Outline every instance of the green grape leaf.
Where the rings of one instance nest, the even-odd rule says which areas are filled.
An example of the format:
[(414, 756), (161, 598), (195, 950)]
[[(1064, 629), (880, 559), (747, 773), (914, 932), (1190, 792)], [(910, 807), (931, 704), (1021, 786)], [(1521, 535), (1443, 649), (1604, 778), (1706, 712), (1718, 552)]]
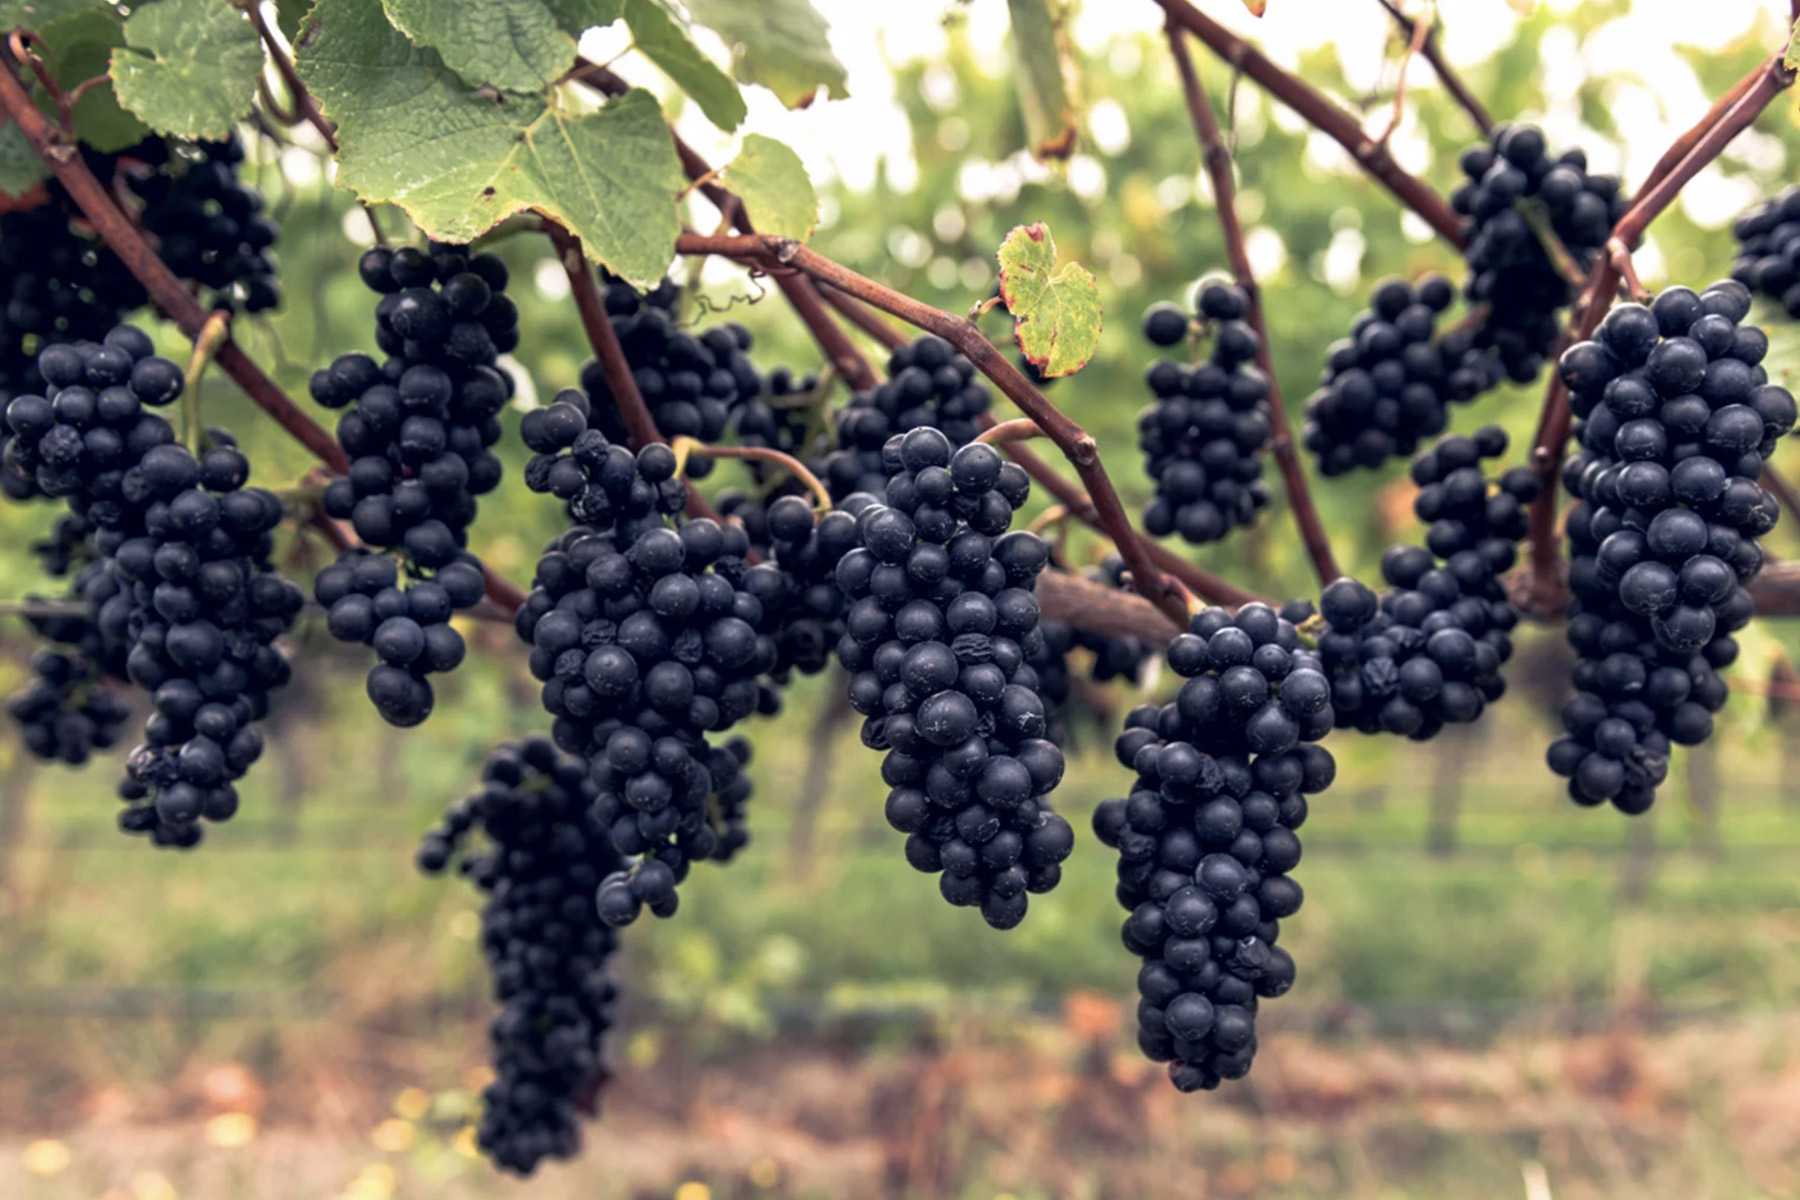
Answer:
[(1015, 340), (1026, 357), (1046, 378), (1071, 374), (1087, 364), (1097, 347), (1103, 319), (1096, 277), (1074, 261), (1053, 272), (1056, 259), (1055, 243), (1047, 226), (1040, 222), (1013, 228), (998, 251), (1000, 294), (1015, 322)]
[(16, 197), (27, 191), (35, 184), (49, 177), (50, 172), (43, 160), (33, 149), (18, 125), (9, 119), (0, 124), (0, 193)]
[(712, 28), (732, 47), (737, 78), (769, 88), (788, 108), (798, 107), (810, 101), (820, 86), (825, 86), (829, 98), (847, 97), (845, 69), (830, 49), (825, 21), (808, 0), (758, 0), (754, 4), (738, 0), (688, 0), (688, 6), (698, 22)]
[(1008, 0), (1011, 23), (1011, 44), (1015, 67), (1015, 84), (1031, 153), (1038, 159), (1067, 159), (1075, 148), (1078, 129), (1076, 114), (1068, 89), (1066, 71), (1073, 65), (1062, 23), (1066, 13), (1060, 0)]
[(804, 241), (812, 232), (818, 221), (818, 196), (798, 155), (786, 144), (760, 134), (746, 135), (740, 153), (723, 170), (725, 184), (742, 200), (758, 232), (777, 235)]
[(693, 98), (709, 121), (726, 132), (734, 131), (747, 115), (745, 102), (734, 80), (705, 56), (683, 29), (656, 0), (625, 0), (624, 19), (632, 35), (634, 46)]
[(20, 28), (41, 32), (44, 26), (59, 18), (93, 9), (111, 9), (108, 0), (0, 0), (0, 29), (9, 30)]
[(224, 0), (159, 0), (138, 9), (124, 24), (126, 46), (112, 51), (111, 71), (120, 104), (155, 131), (187, 138), (221, 139), (229, 135), (235, 122), (251, 110), (264, 55), (257, 34), (244, 13)]
[(1790, 31), (1790, 37), (1783, 55), (1783, 65), (1790, 72), (1800, 70), (1800, 19), (1797, 19)]
[(589, 24), (608, 24), (618, 16), (618, 0), (436, 0), (381, 0), (389, 21), (417, 45), (437, 52), (449, 68), (471, 87), (488, 86), (505, 92), (535, 92), (555, 81), (575, 64), (576, 38)]
[(290, 44), (296, 41), (305, 19), (313, 4), (313, 0), (275, 0), (276, 16), (276, 28)]
[[(42, 26), (38, 32), (54, 61), (59, 84), (67, 89), (109, 70), (111, 53), (126, 42), (121, 20), (107, 8), (96, 8), (65, 16)], [(131, 147), (150, 135), (148, 127), (121, 107), (111, 81), (92, 87), (81, 95), (71, 114), (77, 134), (84, 144), (103, 153), (115, 152)], [(46, 96), (40, 102), (46, 112), (53, 112), (53, 106)]]
[(609, 25), (620, 18), (624, 0), (543, 0), (564, 30), (572, 37), (577, 39), (589, 28)]
[(677, 199), (685, 180), (655, 97), (639, 89), (581, 116), (551, 110), (540, 96), (512, 96), (468, 88), (433, 50), (415, 46), (388, 23), (379, 0), (320, 0), (298, 49), (299, 71), (326, 113), (339, 124), (338, 182), (368, 202), (394, 202), (432, 237), (464, 243), (516, 212), (531, 210), (560, 220), (581, 238), (588, 254), (634, 284), (653, 285), (667, 269), (680, 228)]

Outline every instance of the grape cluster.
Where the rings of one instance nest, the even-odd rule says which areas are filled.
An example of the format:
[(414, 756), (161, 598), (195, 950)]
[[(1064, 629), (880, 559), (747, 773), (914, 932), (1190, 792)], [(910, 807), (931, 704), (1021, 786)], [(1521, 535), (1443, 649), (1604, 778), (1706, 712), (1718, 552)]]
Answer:
[(1070, 826), (1048, 807), (1047, 796), (1063, 776), (1063, 755), (1051, 740), (1036, 673), (1027, 662), (1043, 645), (1033, 581), (1049, 561), (1046, 545), (1033, 533), (1008, 531), (1012, 514), (1029, 496), (1025, 473), (984, 443), (953, 449), (951, 438), (935, 427), (919, 427), (889, 439), (884, 449), (886, 503), (862, 495), (849, 500), (860, 544), (837, 563), (836, 582), (850, 603), (836, 654), (851, 677), (849, 703), (863, 718), (864, 745), (886, 752), (881, 774), (890, 787), (886, 818), (906, 838), (906, 859), (921, 872), (940, 872), (940, 891), (953, 905), (978, 907), (990, 926), (1015, 927), (1026, 913), (1029, 892), (1044, 893), (1056, 885), (1073, 842)]
[(34, 680), (8, 700), (7, 713), (19, 728), (24, 746), (36, 758), (77, 766), (85, 764), (94, 751), (110, 749), (117, 743), (119, 729), (131, 714), (128, 704), (118, 695), (103, 685), (101, 668), (80, 653), (45, 649), (34, 654), (31, 664)]
[(188, 152), (161, 153), (162, 169), (149, 173), (125, 172), (124, 177), (143, 202), (140, 223), (155, 239), (160, 256), (175, 274), (209, 290), (211, 307), (258, 313), (278, 306), (282, 297), (272, 250), (279, 228), (264, 212), (264, 198), (258, 190), (238, 178), (246, 152), (234, 134), (223, 141), (196, 142)]
[(1251, 603), (1232, 614), (1216, 607), (1200, 611), (1167, 649), (1167, 662), (1185, 681), (1173, 703), (1134, 709), (1114, 747), (1119, 761), (1137, 774), (1130, 796), (1101, 802), (1092, 818), (1098, 839), (1119, 853), (1117, 897), (1130, 914), (1121, 931), (1126, 947), (1145, 961), (1139, 973), (1138, 1046), (1154, 1061), (1168, 1062), (1171, 1081), (1182, 1091), (1209, 1089), (1247, 1074), (1256, 1049), (1255, 1022), (1259, 999), (1282, 996), (1295, 982), (1295, 963), (1277, 943), (1280, 920), (1299, 911), (1304, 893), (1289, 874), (1302, 857), (1298, 831), (1308, 814), (1308, 798), (1326, 789), (1336, 775), (1333, 757), (1315, 742), (1332, 729), (1331, 687), (1316, 656), (1303, 648), (1294, 625), (1265, 604)]
[(688, 494), (669, 446), (654, 443), (634, 455), (589, 426), (588, 398), (570, 389), (521, 432), (535, 455), (525, 471), (529, 487), (561, 498), (576, 525), (552, 542), (538, 562), (533, 590), (516, 617), (517, 632), (532, 646), (529, 667), (540, 682), (556, 745), (587, 760), (598, 791), (594, 809), (619, 851), (635, 865), (605, 880), (597, 898), (602, 916), (612, 926), (629, 924), (645, 906), (660, 917), (674, 914), (677, 888), (693, 861), (721, 857), (740, 845), (747, 786), (731, 795), (743, 758), (707, 741), (765, 705), (759, 678), (775, 668), (776, 650), (758, 594), (781, 583), (756, 581), (775, 568), (745, 564), (749, 541), (741, 529), (700, 518), (671, 528), (668, 520), (684, 510)]
[(858, 545), (855, 517), (839, 509), (817, 518), (810, 504), (799, 496), (782, 496), (768, 506), (764, 526), (774, 571), (746, 572), (745, 586), (752, 590), (763, 609), (774, 640), (775, 662), (770, 674), (776, 682), (786, 683), (794, 670), (805, 676), (819, 673), (830, 664), (833, 652), (843, 634), (846, 601), (834, 578), (838, 563)]
[[(1155, 401), (1138, 415), (1138, 443), (1156, 491), (1142, 513), (1147, 533), (1160, 538), (1176, 533), (1193, 545), (1217, 541), (1239, 526), (1249, 526), (1269, 501), (1260, 455), (1269, 435), (1268, 380), (1253, 362), (1261, 341), (1247, 320), (1249, 302), (1237, 287), (1213, 281), (1202, 284), (1195, 295), (1199, 318), (1212, 333), (1212, 352), (1208, 362), (1187, 366), (1160, 358), (1147, 369), (1145, 379)], [(1154, 345), (1171, 348), (1187, 339), (1191, 322), (1175, 305), (1163, 303), (1145, 312), (1143, 334)]]
[(427, 676), (452, 671), (461, 663), (467, 650), (463, 637), (450, 623), (456, 611), (473, 607), (485, 594), (485, 580), (478, 562), (466, 553), (436, 570), (430, 578), (414, 578), (401, 590), (399, 569), (392, 558), (353, 548), (319, 573), (314, 586), (315, 599), (327, 609), (327, 629), (337, 641), (364, 644), (374, 649), (380, 661), (368, 674), (366, 690), (377, 711), (392, 725), (411, 728), (429, 717), (436, 697)]
[(1503, 472), (1491, 486), (1481, 463), (1504, 454), (1508, 442), (1503, 430), (1489, 425), (1469, 437), (1451, 434), (1414, 460), (1411, 473), (1419, 489), (1413, 508), (1428, 527), (1424, 546), (1397, 544), (1384, 553), (1380, 568), (1391, 590), (1379, 597), (1360, 581), (1344, 577), (1327, 586), (1320, 600), (1325, 626), (1317, 640), (1318, 653), (1332, 683), (1337, 724), (1367, 734), (1392, 733), (1423, 741), (1435, 736), (1445, 725), (1471, 723), (1506, 690), (1500, 668), (1512, 655), (1511, 631), (1519, 619), (1499, 579), (1516, 562), (1518, 541), (1527, 533), (1527, 508), (1539, 490), (1537, 477), (1523, 466)]
[[(447, 809), (441, 823), (423, 837), (416, 861), (424, 872), (439, 873), (461, 852), (460, 870), (485, 894), (481, 943), (501, 1009), (489, 1026), (494, 1078), (485, 1088), (477, 1144), (500, 1168), (529, 1176), (545, 1158), (570, 1158), (580, 1151), (582, 1115), (590, 1112), (605, 1075), (603, 1040), (613, 1024), (617, 992), (606, 967), (617, 946), (617, 933), (599, 919), (592, 898), (600, 882), (624, 864), (592, 810), (597, 791), (582, 761), (561, 754), (542, 736), (500, 746), (485, 763), (481, 790)], [(490, 844), (484, 851), (469, 851), (463, 843), (478, 826)]]
[[(737, 409), (762, 394), (764, 380), (746, 354), (753, 342), (749, 330), (732, 322), (695, 334), (677, 328), (673, 314), (677, 291), (668, 281), (643, 297), (625, 282), (605, 276), (607, 312), (638, 389), (659, 432), (666, 438), (689, 436), (706, 443), (720, 443)], [(582, 368), (580, 382), (588, 397), (595, 428), (615, 443), (628, 442), (626, 425), (599, 361), (591, 358)], [(698, 457), (688, 464), (688, 474), (696, 479), (711, 473), (713, 462)]]
[[(478, 601), (467, 576), (480, 568), (465, 549), (481, 496), (499, 484), (503, 465), (492, 449), (503, 431), (497, 415), (513, 394), (513, 380), (495, 366), (497, 357), (517, 344), (517, 308), (506, 294), (507, 268), (498, 257), (434, 243), (428, 253), (414, 248), (369, 250), (359, 264), (364, 283), (383, 296), (377, 307), (377, 344), (389, 357), (379, 365), (366, 354), (346, 354), (312, 375), (311, 394), (322, 406), (346, 410), (335, 431), (349, 461), (349, 473), (328, 483), (321, 501), (326, 515), (350, 522), (364, 546), (401, 553), (409, 586), (401, 596), (379, 597), (398, 585), (355, 550), (345, 556), (347, 572), (322, 572), (315, 586), (317, 599), (332, 610), (331, 632), (341, 640), (375, 645), (382, 660), (368, 675), (368, 694), (383, 717), (397, 726), (414, 726), (427, 717), (435, 701), (426, 673), (451, 669), (461, 657), (461, 640), (440, 612), (446, 597), (458, 609)], [(374, 641), (388, 621), (403, 618), (379, 645)], [(409, 592), (432, 582), (415, 602)], [(429, 643), (414, 634), (433, 629)]]
[(1790, 187), (1762, 202), (1740, 217), (1732, 227), (1738, 248), (1731, 272), (1732, 277), (1752, 289), (1779, 301), (1790, 315), (1800, 317), (1800, 187)]
[(836, 501), (861, 492), (881, 499), (890, 477), (883, 453), (891, 438), (917, 428), (931, 427), (942, 433), (955, 448), (971, 443), (981, 430), (976, 420), (991, 408), (990, 389), (975, 379), (975, 367), (948, 342), (929, 334), (893, 351), (887, 363), (888, 379), (871, 390), (856, 393), (834, 414), (836, 447), (823, 461), (818, 472)]
[[(59, 185), (50, 183), (50, 200), (36, 207), (0, 213), (0, 405), (17, 395), (41, 391), (44, 385), (34, 366), (37, 353), (51, 344), (100, 339), (129, 312), (145, 303), (148, 297), (123, 263), (92, 236), (75, 231)], [(26, 483), (29, 474), (16, 471), (10, 462), (0, 461), (0, 491), (12, 499), (26, 499), (35, 494)], [(0, 456), (10, 437), (0, 434)]]
[(1556, 347), (1560, 331), (1556, 312), (1571, 302), (1574, 285), (1559, 272), (1533, 225), (1533, 218), (1552, 229), (1580, 271), (1585, 273), (1627, 206), (1616, 177), (1587, 173), (1585, 154), (1574, 148), (1552, 159), (1542, 131), (1530, 124), (1495, 125), (1488, 143), (1466, 149), (1460, 163), (1467, 179), (1450, 194), (1452, 209), (1467, 218), (1464, 255), (1471, 273), (1464, 292), (1471, 305), (1488, 305), (1486, 318), (1476, 332), (1475, 346), (1494, 352), (1508, 379), (1522, 383), (1533, 380)]
[(16, 397), (5, 410), (19, 463), (31, 465), (40, 490), (67, 499), (71, 510), (90, 526), (97, 560), (83, 569), (76, 585), (105, 647), (126, 647), (122, 666), (129, 679), (151, 695), (155, 710), (145, 725), (145, 740), (128, 758), (120, 826), (166, 846), (191, 847), (202, 838), (201, 819), (225, 820), (236, 811), (234, 783), (260, 754), (263, 740), (254, 723), (267, 712), (269, 694), (289, 678), (289, 664), (274, 646), (303, 606), (303, 595), (269, 565), (273, 531), (283, 513), (274, 494), (247, 486), (250, 464), (224, 430), (206, 430), (207, 448), (198, 456), (177, 443), (169, 423), (147, 409), (176, 400), (184, 383), (179, 367), (153, 356), (146, 335), (122, 325), (101, 342), (50, 346), (37, 359), (47, 395)]
[(1565, 465), (1562, 482), (1577, 500), (1568, 514), (1571, 604), (1568, 637), (1579, 658), (1572, 677), (1577, 692), (1561, 713), (1566, 734), (1549, 748), (1550, 767), (1570, 780), (1570, 795), (1582, 805), (1612, 804), (1628, 814), (1646, 811), (1668, 769), (1670, 743), (1694, 745), (1708, 737), (1729, 689), (1717, 672), (1737, 658), (1736, 632), (1750, 620), (1755, 605), (1745, 587), (1764, 562), (1757, 540), (1778, 523), (1778, 505), (1757, 483), (1768, 455), (1796, 422), (1796, 400), (1761, 367), (1769, 339), (1756, 327), (1739, 324), (1750, 310), (1749, 288), (1727, 280), (1698, 295), (1683, 287), (1667, 288), (1648, 306), (1624, 303), (1607, 314), (1593, 339), (1570, 347), (1559, 365), (1578, 424), (1579, 451)]
[(1337, 476), (1358, 468), (1377, 468), (1394, 456), (1412, 454), (1421, 440), (1441, 433), (1448, 425), (1450, 403), (1465, 403), (1499, 383), (1499, 364), (1493, 356), (1476, 347), (1471, 333), (1455, 330), (1436, 336), (1436, 321), (1454, 300), (1454, 289), (1446, 278), (1431, 274), (1414, 285), (1400, 279), (1385, 279), (1374, 288), (1369, 305), (1353, 322), (1350, 337), (1332, 344), (1319, 386), (1307, 403), (1302, 441), (1325, 477)]
[[(1140, 638), (1099, 633), (1077, 628), (1061, 620), (1042, 618), (1039, 624), (1044, 636), (1042, 651), (1031, 656), (1028, 662), (1038, 675), (1038, 691), (1045, 701), (1053, 740), (1066, 744), (1072, 701), (1075, 695), (1070, 655), (1078, 649), (1092, 656), (1087, 673), (1095, 683), (1103, 684), (1122, 679), (1132, 684), (1138, 684), (1143, 664), (1160, 651)], [(1117, 555), (1111, 555), (1099, 566), (1082, 572), (1090, 580), (1123, 589), (1125, 565)]]

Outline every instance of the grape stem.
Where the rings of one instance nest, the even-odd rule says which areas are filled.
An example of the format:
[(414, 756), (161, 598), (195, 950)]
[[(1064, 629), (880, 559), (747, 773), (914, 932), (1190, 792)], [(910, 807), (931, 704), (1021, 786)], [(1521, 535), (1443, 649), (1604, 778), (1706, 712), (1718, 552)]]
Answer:
[(1145, 551), (1102, 464), (1095, 439), (1047, 399), (968, 320), (937, 309), (861, 275), (791, 239), (771, 236), (724, 236), (684, 233), (677, 239), (678, 254), (716, 254), (774, 273), (785, 269), (804, 273), (951, 343), (989, 380), (1042, 428), (1075, 467), (1092, 498), (1100, 524), (1131, 568), (1134, 586), (1178, 622), (1187, 619), (1183, 602)]
[[(1597, 257), (1583, 293), (1572, 310), (1572, 327), (1564, 342), (1571, 344), (1591, 337), (1616, 296), (1630, 261), (1630, 250), (1691, 179), (1708, 164), (1779, 95), (1793, 85), (1795, 77), (1778, 54), (1753, 69), (1669, 148), (1613, 230), (1604, 252)], [(1557, 536), (1558, 478), (1573, 419), (1560, 373), (1552, 370), (1530, 462), (1539, 473), (1542, 487), (1530, 510), (1529, 573), (1519, 591), (1522, 608), (1541, 619), (1562, 613), (1568, 604), (1565, 571)]]
[(820, 515), (830, 511), (834, 506), (829, 490), (801, 461), (783, 452), (769, 447), (709, 445), (691, 437), (679, 436), (671, 444), (680, 468), (692, 454), (711, 459), (731, 459), (771, 463), (785, 470), (806, 487), (815, 500), (815, 512)]
[(1236, 210), (1233, 165), (1210, 101), (1199, 80), (1178, 23), (1171, 14), (1164, 32), (1180, 78), (1201, 154), (1212, 187), (1222, 237), (1235, 282), (1248, 301), (1247, 319), (1257, 336), (1256, 364), (1268, 383), (1269, 449), (1281, 474), (1293, 516), (1321, 586), (1341, 575), (1296, 450), (1274, 365), (1258, 286), (1247, 252), (1243, 229)]
[(1378, 145), (1385, 148), (1404, 118), (1408, 69), (1413, 59), (1421, 54), (1424, 43), (1430, 36), (1432, 25), (1436, 18), (1436, 0), (1427, 0), (1426, 12), (1413, 22), (1407, 46), (1401, 58), (1396, 78), (1392, 112), (1388, 123), (1377, 141)]
[[(1491, 115), (1454, 69), (1445, 59), (1438, 44), (1435, 27), (1436, 11), (1431, 12), (1432, 20), (1415, 20), (1406, 16), (1393, 0), (1377, 0), (1399, 25), (1404, 33), (1416, 42), (1417, 50), (1430, 64), (1444, 88), (1471, 119), (1485, 138), (1491, 131), (1493, 126)], [(1427, 28), (1422, 43), (1417, 42), (1419, 24)]]
[(1032, 440), (1048, 436), (1036, 422), (1025, 418), (1021, 418), (997, 423), (988, 427), (973, 440), (977, 443), (990, 444), (1005, 444)]
[[(775, 281), (834, 369), (855, 391), (868, 390), (880, 381), (871, 364), (826, 310), (813, 280), (800, 276), (778, 276)], [(737, 232), (748, 235), (756, 233), (742, 199), (715, 181), (722, 168), (714, 168), (671, 128), (671, 136), (685, 173)], [(616, 96), (631, 90), (628, 83), (605, 66), (580, 58), (569, 77), (605, 95)]]
[(1246, 75), (1348, 151), (1362, 169), (1389, 189), (1401, 203), (1414, 212), (1455, 248), (1462, 249), (1464, 242), (1463, 221), (1434, 189), (1399, 166), (1386, 148), (1365, 135), (1357, 118), (1298, 77), (1267, 58), (1251, 44), (1202, 12), (1188, 0), (1156, 0), (1170, 22), (1185, 28), (1235, 69)]
[[(1151, 539), (1133, 531), (1131, 536), (1138, 542), (1146, 556), (1163, 572), (1182, 583), (1186, 589), (1214, 603), (1236, 607), (1261, 598), (1187, 561)], [(1086, 493), (1069, 481), (1049, 463), (1023, 444), (1011, 443), (1003, 446), (1004, 451), (1072, 515), (1100, 533), (1106, 533), (1094, 504)], [(991, 415), (984, 414), (977, 420), (985, 426), (996, 424)]]
[(221, 308), (212, 312), (207, 318), (198, 336), (193, 343), (191, 356), (185, 371), (181, 406), (183, 443), (196, 459), (201, 455), (204, 432), (200, 391), (200, 384), (206, 368), (230, 335), (231, 313)]

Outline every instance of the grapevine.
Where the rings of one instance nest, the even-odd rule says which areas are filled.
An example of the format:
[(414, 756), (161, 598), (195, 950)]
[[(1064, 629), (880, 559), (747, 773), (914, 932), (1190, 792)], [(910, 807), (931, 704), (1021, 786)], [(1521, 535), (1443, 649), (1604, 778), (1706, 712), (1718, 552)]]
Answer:
[[(772, 71), (766, 28), (719, 29), (732, 70), (712, 61), (711, 5), (622, 7), (632, 46), (742, 149), (715, 167), (668, 127), (660, 98), (578, 54), (580, 6), (547, 6), (542, 41), (521, 23), (507, 63), (398, 5), (319, 3), (291, 35), (241, 7), (194, 15), (228, 52), (198, 63), (174, 0), (84, 14), (120, 34), (96, 75), (64, 80), (58, 30), (13, 28), (0, 46), (0, 112), (10, 129), (0, 223), (0, 496), (43, 519), (18, 545), (62, 594), (2, 603), (33, 643), (7, 714), (30, 755), (74, 769), (122, 749), (118, 825), (158, 846), (190, 848), (235, 813), (283, 686), (313, 665), (295, 647), (314, 629), (363, 652), (365, 693), (395, 739), (458, 701), (440, 686), (476, 652), (537, 700), (509, 706), (478, 786), (419, 841), (421, 871), (460, 870), (484, 896), (480, 942), (496, 1004), (475, 1147), (514, 1174), (575, 1155), (609, 1073), (620, 929), (710, 898), (687, 885), (694, 866), (756, 856), (751, 822), (789, 793), (769, 788), (768, 719), (824, 697), (818, 740), (850, 718), (884, 799), (843, 798), (891, 827), (906, 862), (997, 932), (1022, 924), (1035, 894), (1074, 907), (1063, 864), (1082, 847), (1058, 791), (1079, 730), (1104, 727), (1126, 780), (1091, 813), (1094, 838), (1114, 853), (1123, 945), (1138, 961), (1137, 1047), (1189, 1093), (1251, 1072), (1263, 1006), (1303, 981), (1281, 923), (1302, 911), (1300, 828), (1338, 771), (1326, 739), (1393, 734), (1416, 743), (1483, 719), (1508, 690), (1515, 644), (1545, 625), (1574, 652), (1547, 766), (1578, 805), (1645, 814), (1681, 747), (1707, 743), (1747, 663), (1751, 619), (1800, 614), (1793, 573), (1762, 546), (1794, 497), (1773, 460), (1800, 416), (1755, 305), (1800, 315), (1800, 192), (1779, 191), (1739, 217), (1727, 281), (1647, 290), (1636, 253), (1654, 219), (1795, 81), (1785, 46), (1720, 97), (1633, 189), (1510, 112), (1498, 124), (1435, 48), (1433, 20), (1384, 3), (1407, 35), (1384, 134), (1185, 0), (1155, 0), (1198, 153), (1153, 199), (1159, 221), (1198, 172), (1227, 273), (1142, 313), (1150, 404), (1132, 417), (1079, 372), (1109, 350), (1106, 305), (1137, 287), (1145, 263), (1099, 235), (1064, 238), (1110, 272), (1064, 260), (1042, 219), (1018, 225), (998, 248), (1006, 297), (990, 279), (961, 209), (939, 213), (931, 255), (900, 231), (870, 258), (953, 297), (940, 309), (826, 255), (823, 244), (853, 247), (792, 149), (748, 127), (737, 85), (752, 76), (792, 109), (840, 89), (828, 43), (794, 21)], [(1298, 430), (1280, 391), (1310, 260), (1269, 299), (1258, 280), (1266, 180), (1240, 180), (1238, 106), (1217, 110), (1189, 48), (1196, 41), (1349, 154), (1425, 231), (1329, 351)], [(289, 349), (264, 317), (301, 293), (273, 252), (294, 195), (264, 200), (249, 166), (306, 167), (361, 202), (351, 249), (325, 220), (312, 233), (375, 298), (372, 341), (331, 344), (329, 280), (310, 280), (309, 411), (284, 390)], [(1481, 139), (1424, 177), (1401, 166), (1409, 62), (1422, 55)], [(262, 437), (207, 424), (199, 380), (212, 367), (319, 461), (280, 480)], [(1463, 415), (1554, 366), (1529, 445)], [(1080, 136), (1036, 127), (1064, 102), (1033, 93), (1019, 108), (1034, 150), (1055, 156)], [(1202, 253), (1173, 218), (1167, 251), (1193, 279)], [(504, 529), (496, 497), (515, 468), (520, 523)], [(181, 89), (146, 87), (133, 71), (179, 73)], [(797, 354), (764, 299), (812, 343)], [(155, 350), (190, 339), (187, 369)], [(1084, 160), (1042, 185), (1075, 188)]]

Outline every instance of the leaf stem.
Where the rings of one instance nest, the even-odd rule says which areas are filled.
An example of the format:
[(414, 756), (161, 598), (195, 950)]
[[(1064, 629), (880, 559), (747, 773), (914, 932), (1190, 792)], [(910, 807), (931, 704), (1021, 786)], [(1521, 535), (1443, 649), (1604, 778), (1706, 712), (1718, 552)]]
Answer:
[(1235, 69), (1244, 73), (1326, 135), (1339, 142), (1368, 174), (1380, 182), (1455, 248), (1463, 248), (1463, 222), (1435, 190), (1400, 167), (1385, 148), (1366, 136), (1356, 118), (1329, 98), (1271, 60), (1246, 41), (1199, 10), (1190, 0), (1156, 0), (1169, 20), (1187, 29)]
[(1220, 230), (1236, 284), (1248, 301), (1248, 320), (1257, 337), (1256, 364), (1268, 383), (1269, 448), (1280, 472), (1295, 521), (1321, 586), (1341, 575), (1331, 547), (1329, 535), (1320, 518), (1296, 449), (1276, 373), (1258, 285), (1249, 259), (1243, 229), (1236, 210), (1233, 165), (1210, 102), (1198, 78), (1179, 25), (1172, 16), (1165, 26), (1165, 35), (1180, 78), (1204, 164), (1213, 188)]
[(1430, 36), (1432, 25), (1436, 17), (1436, 0), (1427, 0), (1426, 13), (1414, 21), (1407, 46), (1401, 58), (1396, 78), (1392, 112), (1388, 123), (1378, 140), (1378, 144), (1384, 147), (1388, 144), (1404, 117), (1408, 69), (1413, 59), (1421, 53), (1424, 43)]
[(1409, 38), (1417, 40), (1417, 26), (1423, 24), (1427, 31), (1418, 51), (1430, 63), (1443, 86), (1469, 117), (1484, 137), (1492, 131), (1493, 121), (1485, 106), (1477, 99), (1466, 83), (1443, 56), (1437, 38), (1435, 5), (1431, 14), (1432, 20), (1415, 20), (1406, 16), (1392, 0), (1377, 0), (1402, 28)]

